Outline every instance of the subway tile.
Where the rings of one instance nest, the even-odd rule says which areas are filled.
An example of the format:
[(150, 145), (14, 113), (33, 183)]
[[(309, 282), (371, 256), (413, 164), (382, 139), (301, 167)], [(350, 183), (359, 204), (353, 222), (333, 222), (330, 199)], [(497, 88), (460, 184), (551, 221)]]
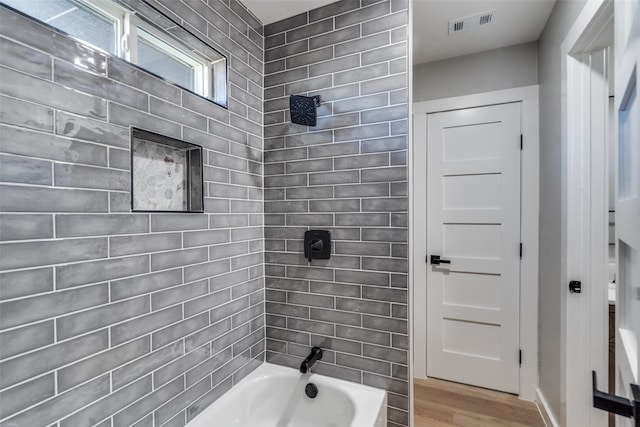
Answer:
[(361, 370), (367, 372), (373, 372), (381, 375), (385, 375), (389, 376), (391, 372), (391, 364), (389, 363), (363, 357), (340, 353), (336, 354), (336, 364), (343, 366)]
[(184, 231), (202, 229), (208, 229), (208, 218), (206, 215), (198, 214), (156, 214), (151, 216), (151, 232), (168, 231)]
[(152, 390), (152, 382), (149, 375), (125, 387), (94, 403), (60, 422), (60, 427), (72, 427), (82, 425), (92, 425), (99, 421), (109, 417), (112, 414), (124, 408), (148, 393)]
[(406, 26), (408, 17), (407, 13), (404, 9), (403, 11), (395, 13), (363, 23), (362, 28), (363, 35), (371, 34), (377, 32), (393, 29), (399, 27)]
[(118, 258), (74, 264), (56, 266), (56, 285), (59, 290), (91, 283), (116, 279), (149, 272), (149, 263), (148, 256), (141, 255), (125, 258)]
[(149, 104), (149, 96), (143, 92), (100, 75), (87, 72), (84, 68), (65, 62), (58, 60), (54, 60), (53, 71), (53, 81), (62, 85), (94, 96), (123, 104), (139, 110), (146, 111)]
[[(4, 38), (0, 38), (0, 51), (3, 53), (0, 59), (0, 64), (47, 80), (51, 80), (51, 68), (52, 58), (49, 56), (26, 46)], [(3, 9), (3, 14), (6, 13)]]
[(153, 351), (169, 343), (177, 340), (209, 325), (209, 317), (208, 313), (202, 313), (202, 314), (195, 316), (165, 328), (152, 333), (152, 339)]
[(73, 113), (82, 114), (93, 118), (106, 119), (107, 115), (107, 102), (103, 99), (81, 93), (74, 90), (40, 78), (30, 76), (0, 66), (0, 71), (2, 75), (0, 82), (0, 93), (24, 100), (34, 102)]
[[(394, 59), (406, 57), (407, 53), (406, 43), (398, 43), (391, 45), (368, 51), (362, 53), (362, 65), (367, 65), (380, 62), (393, 60)], [(408, 87), (408, 82), (406, 74), (404, 75), (406, 84)], [(393, 71), (399, 72), (399, 70), (395, 70)]]
[[(361, 142), (362, 152), (364, 153), (385, 152), (399, 150), (407, 150), (407, 138), (404, 136), (393, 136), (395, 137), (382, 138), (367, 140)], [(391, 181), (392, 179), (388, 179)]]
[(54, 166), (54, 182), (57, 187), (68, 187), (125, 191), (130, 189), (130, 175), (128, 171), (124, 171), (79, 165), (61, 164), (57, 162)]
[(315, 320), (338, 324), (353, 326), (362, 326), (362, 319), (360, 314), (343, 312), (334, 310), (327, 310), (315, 308), (312, 308), (310, 314), (311, 320)]
[(11, 272), (4, 273), (0, 273), (0, 300), (4, 300), (14, 298), (27, 296), (40, 293), (48, 292), (53, 290), (53, 267), (45, 267), (47, 268), (34, 269)]
[(147, 314), (141, 317), (121, 323), (110, 328), (111, 344), (116, 345), (138, 337), (178, 321), (182, 319), (182, 310), (180, 306), (176, 306)]
[(363, 257), (362, 262), (362, 268), (367, 270), (382, 271), (397, 272), (406, 273), (408, 268), (406, 259), (381, 258), (367, 257)]
[(363, 286), (362, 291), (362, 298), (367, 299), (378, 301), (384, 301), (402, 303), (407, 304), (407, 293), (406, 289), (391, 289), (387, 288), (375, 287)]
[(386, 122), (390, 120), (401, 119), (407, 117), (407, 107), (404, 105), (398, 105), (394, 106), (363, 111), (360, 114), (361, 119), (361, 123), (371, 123)]
[(145, 354), (145, 355), (126, 364), (118, 366), (112, 373), (112, 384), (113, 390), (120, 389), (126, 385), (145, 377), (149, 377), (149, 373), (170, 362), (175, 360), (184, 354), (184, 346), (182, 342), (178, 342), (169, 345), (161, 349)]
[(352, 154), (357, 154), (359, 151), (359, 143), (355, 142), (340, 143), (336, 143), (320, 145), (316, 145), (309, 148), (309, 158), (320, 157), (337, 157)]
[(211, 389), (211, 383), (209, 378), (205, 378), (205, 379), (187, 389), (172, 399), (155, 411), (154, 418), (157, 424), (163, 424), (168, 421), (177, 413), (191, 404)]
[(0, 181), (4, 182), (28, 184), (39, 185), (52, 185), (52, 163), (49, 161), (33, 159), (15, 156), (0, 155)]
[(408, 331), (408, 325), (406, 320), (402, 320), (382, 317), (375, 316), (363, 315), (362, 322), (362, 326), (368, 328), (376, 330), (393, 332), (402, 334), (406, 334)]
[(390, 91), (399, 89), (407, 87), (407, 79), (406, 74), (397, 74), (395, 75), (366, 81), (361, 83), (361, 92), (363, 95), (382, 92)]
[(5, 418), (31, 406), (37, 404), (54, 396), (55, 394), (55, 383), (54, 374), (51, 373), (27, 382), (13, 388), (0, 393), (0, 398), (2, 401), (0, 408), (0, 417)]
[(359, 299), (347, 298), (336, 298), (336, 308), (345, 311), (359, 313), (366, 313), (386, 316), (390, 316), (390, 304), (385, 302), (381, 302), (367, 301)]
[(336, 326), (336, 337), (359, 341), (365, 343), (384, 345), (389, 346), (391, 342), (391, 338), (389, 333), (370, 330), (361, 328), (337, 325)]
[(17, 300), (3, 302), (0, 306), (0, 329), (9, 328), (25, 324), (50, 318), (75, 311), (107, 303), (109, 298), (106, 284), (98, 285), (65, 291), (45, 294)]
[(112, 79), (136, 88), (157, 97), (177, 103), (180, 101), (180, 96), (181, 90), (176, 86), (160, 78), (153, 76), (149, 73), (119, 58), (110, 57), (108, 61), (108, 76)]
[(407, 382), (378, 375), (365, 372), (363, 374), (363, 383), (366, 385), (372, 386), (377, 388), (381, 388), (395, 393), (404, 395), (408, 395), (408, 386)]
[(109, 122), (118, 125), (127, 127), (134, 125), (139, 128), (151, 130), (157, 133), (177, 138), (181, 138), (181, 127), (178, 123), (171, 121), (134, 109), (118, 104), (109, 102)]
[(0, 214), (0, 241), (24, 240), (37, 239), (45, 239), (53, 237), (53, 215), (6, 214)]
[(398, 242), (407, 242), (407, 229), (389, 228), (362, 228), (362, 241), (375, 241)]
[(107, 166), (107, 149), (103, 146), (82, 142), (78, 140), (57, 136), (28, 129), (16, 128), (1, 126), (0, 130), (3, 136), (1, 148), (2, 152), (19, 155), (55, 160), (100, 166)]
[(219, 291), (203, 296), (187, 302), (184, 305), (184, 311), (186, 318), (205, 311), (210, 310), (225, 303), (230, 301), (231, 297), (230, 293), (228, 289), (224, 289)]
[(208, 121), (206, 117), (173, 104), (151, 96), (149, 104), (149, 112), (153, 115), (169, 120), (203, 131), (207, 131)]
[(145, 296), (137, 298), (94, 308), (91, 310), (69, 315), (56, 320), (56, 331), (58, 339), (66, 339), (84, 333), (102, 328), (149, 312), (150, 308), (149, 298)]
[(156, 253), (151, 255), (151, 271), (164, 270), (208, 261), (209, 257), (207, 248), (195, 248), (191, 249), (185, 249), (167, 252)]
[(207, 294), (209, 286), (207, 280), (202, 280), (200, 281), (156, 292), (151, 295), (151, 307), (154, 311), (193, 299)]
[(370, 20), (374, 18), (388, 14), (390, 11), (390, 1), (385, 1), (380, 3), (358, 9), (351, 12), (340, 15), (336, 17), (336, 27), (339, 28), (352, 24)]
[(108, 339), (108, 334), (105, 330), (84, 336), (49, 347), (12, 359), (0, 363), (3, 375), (0, 379), (0, 386), (3, 388), (7, 387), (70, 363), (92, 354), (96, 353), (107, 348), (109, 344)]
[(407, 168), (400, 166), (391, 166), (393, 167), (375, 168), (367, 169), (362, 171), (362, 182), (378, 182), (401, 181), (407, 181)]
[[(109, 241), (110, 255), (114, 257), (128, 255), (176, 249), (180, 248), (182, 244), (181, 233), (168, 233), (156, 234), (150, 234), (131, 236), (121, 236), (109, 237)], [(58, 224), (61, 217), (58, 215)]]
[(362, 201), (362, 211), (369, 211), (394, 212), (398, 211), (402, 212), (408, 210), (408, 200), (403, 197), (398, 198), (378, 198), (366, 199)]
[[(329, 60), (333, 58), (333, 48), (329, 46), (325, 48), (310, 51), (285, 58), (285, 65), (287, 70), (293, 69), (299, 67), (308, 66), (323, 61)], [(290, 93), (294, 90), (300, 92), (304, 91), (299, 89), (291, 89), (290, 85), (285, 85), (285, 95)], [(322, 84), (313, 86), (314, 87), (330, 87), (330, 82), (324, 80)], [(302, 82), (303, 83), (310, 81), (309, 79)], [(313, 77), (310, 74), (309, 77)]]
[(47, 132), (53, 132), (54, 125), (53, 122), (53, 109), (47, 107), (13, 98), (4, 96), (0, 96), (0, 122), (25, 128)]
[(58, 238), (65, 237), (75, 237), (124, 234), (145, 233), (149, 232), (149, 224), (148, 215), (56, 215), (56, 235)]
[[(54, 329), (54, 320), (47, 320), (42, 322), (25, 326), (20, 328), (7, 331), (0, 333), (0, 359), (4, 359), (32, 350), (48, 345), (53, 343), (55, 334)], [(3, 410), (0, 407), (0, 412)]]
[(390, 361), (396, 363), (407, 364), (408, 360), (406, 351), (404, 351), (392, 348), (379, 346), (370, 344), (363, 344), (363, 355), (367, 357), (381, 360), (385, 360)]
[[(114, 426), (132, 426), (138, 420), (144, 417), (145, 414), (151, 414), (157, 408), (168, 401), (173, 398), (184, 390), (184, 386), (182, 378), (178, 378), (162, 386), (158, 386), (156, 382), (153, 383), (156, 387), (153, 393), (149, 394), (132, 405), (114, 415), (113, 420)], [(152, 415), (151, 418), (151, 425), (153, 425)]]
[(63, 392), (72, 388), (90, 379), (97, 377), (144, 355), (149, 353), (150, 349), (150, 338), (147, 336), (123, 345), (114, 347), (104, 352), (99, 353), (58, 370), (56, 374), (57, 378), (58, 389)]
[(219, 275), (230, 271), (230, 260), (224, 259), (222, 260), (214, 261), (195, 265), (184, 268), (184, 278), (185, 282), (190, 282), (213, 276)]
[[(135, 277), (112, 281), (110, 285), (111, 297), (112, 301), (115, 301), (146, 293), (165, 289), (182, 283), (182, 272), (180, 268), (172, 270), (142, 275)], [(141, 260), (149, 258), (141, 257)]]
[(42, 425), (50, 425), (65, 416), (109, 394), (110, 390), (109, 375), (104, 375), (96, 379), (68, 392), (60, 394), (48, 401), (21, 413), (14, 417), (7, 420), (7, 425), (19, 425), (23, 426)]
[(335, 215), (335, 222), (336, 226), (389, 226), (390, 221), (388, 213), (361, 213), (357, 214), (353, 213), (342, 213)]
[(360, 7), (360, 3), (356, 1), (338, 1), (309, 11), (309, 22), (314, 22), (321, 19), (338, 15)]
[[(335, 186), (335, 198), (349, 198), (358, 197), (362, 198), (369, 197), (374, 197), (389, 196), (389, 185), (385, 183), (380, 184), (367, 184), (345, 185)], [(365, 206), (365, 199), (362, 202), (362, 211), (370, 211), (375, 209), (364, 208), (370, 205), (370, 201), (368, 201)], [(374, 210), (380, 210), (379, 208)]]
[(342, 200), (311, 200), (309, 203), (309, 212), (331, 212), (335, 213), (342, 212), (356, 212), (360, 211), (360, 199), (346, 199)]
[(297, 28), (286, 32), (286, 42), (289, 43), (306, 38), (307, 38), (333, 30), (333, 18), (322, 20), (303, 26)]
[(386, 123), (379, 123), (381, 124), (363, 125), (356, 127), (354, 127), (334, 130), (335, 141), (342, 141), (383, 137), (389, 135), (389, 125)]
[(339, 57), (362, 52), (380, 47), (388, 44), (390, 40), (390, 35), (388, 32), (384, 32), (348, 41), (334, 45), (334, 54), (336, 58)]
[[(371, 79), (378, 78), (389, 74), (389, 68), (386, 62), (374, 65), (362, 66), (355, 72), (352, 70), (336, 73), (334, 76), (334, 84), (339, 85), (343, 85), (356, 82), (358, 83), (367, 81)], [(359, 93), (356, 93), (357, 96)]]
[(308, 23), (308, 19), (307, 12), (306, 12), (266, 25), (264, 29), (264, 36), (268, 37), (273, 35), (287, 30), (291, 28), (294, 28), (302, 26)]

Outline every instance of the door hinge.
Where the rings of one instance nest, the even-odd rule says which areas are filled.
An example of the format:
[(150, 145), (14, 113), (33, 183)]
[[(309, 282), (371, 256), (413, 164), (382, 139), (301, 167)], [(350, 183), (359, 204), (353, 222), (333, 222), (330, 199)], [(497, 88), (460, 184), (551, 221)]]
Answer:
[(519, 353), (519, 365), (522, 365), (522, 351), (520, 348)]
[(522, 151), (523, 149), (523, 134), (521, 134), (520, 137), (520, 147)]
[(524, 244), (520, 243), (519, 248), (519, 256), (521, 260), (523, 256), (523, 245)]

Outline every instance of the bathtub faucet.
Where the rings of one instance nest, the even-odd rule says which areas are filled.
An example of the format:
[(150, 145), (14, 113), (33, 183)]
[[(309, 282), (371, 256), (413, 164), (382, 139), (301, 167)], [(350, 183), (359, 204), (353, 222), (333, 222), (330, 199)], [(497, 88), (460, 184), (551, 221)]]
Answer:
[(304, 374), (308, 372), (315, 362), (322, 359), (322, 349), (318, 347), (313, 347), (310, 353), (300, 365), (300, 372)]

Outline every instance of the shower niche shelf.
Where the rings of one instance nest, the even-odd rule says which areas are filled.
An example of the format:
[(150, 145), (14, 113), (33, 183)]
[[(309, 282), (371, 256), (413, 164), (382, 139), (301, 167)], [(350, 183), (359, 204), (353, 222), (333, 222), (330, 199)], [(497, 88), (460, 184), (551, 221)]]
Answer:
[(131, 128), (131, 195), (132, 211), (139, 212), (203, 212), (203, 154), (202, 147), (176, 139), (136, 128)]

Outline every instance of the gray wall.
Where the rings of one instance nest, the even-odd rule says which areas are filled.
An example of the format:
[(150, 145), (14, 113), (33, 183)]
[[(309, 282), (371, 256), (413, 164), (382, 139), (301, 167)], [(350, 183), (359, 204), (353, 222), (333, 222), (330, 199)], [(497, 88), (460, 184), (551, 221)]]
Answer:
[[(123, 62), (81, 46), (67, 38), (0, 7), (0, 115), (1, 125), (0, 186), (2, 275), (0, 279), (0, 348), (1, 426), (128, 426), (141, 419), (137, 426), (182, 425), (264, 360), (262, 197), (262, 26), (235, 0), (220, 2), (161, 0), (192, 29), (230, 58), (229, 111), (140, 71)], [(205, 214), (150, 214), (130, 212), (129, 129), (130, 124), (202, 145), (205, 150)], [(88, 69), (72, 66), (75, 60)]]
[(538, 83), (538, 49), (537, 42), (531, 42), (453, 58), (415, 65), (413, 69), (413, 102), (417, 102), (443, 98), (534, 85)]
[[(408, 346), (407, 323), (407, 41), (407, 1), (344, 0), (265, 27), (265, 256), (267, 332), (267, 361), (297, 368), (313, 344), (326, 348), (324, 359), (313, 369), (320, 373), (389, 390), (389, 426), (408, 426), (407, 372)], [(321, 95), (322, 100), (317, 127), (306, 127), (289, 123), (287, 98), (291, 94)], [(310, 228), (331, 230), (334, 255), (328, 260), (318, 260), (309, 265), (303, 255), (302, 240), (304, 231)]]
[(561, 250), (562, 192), (562, 157), (563, 148), (561, 144), (561, 105), (563, 98), (561, 92), (561, 55), (560, 46), (568, 31), (585, 4), (582, 0), (561, 0), (556, 3), (539, 42), (540, 126), (540, 211), (539, 306), (539, 385), (556, 419), (561, 421), (562, 398), (562, 384), (564, 376), (564, 362), (561, 357), (562, 340), (563, 292), (566, 292), (566, 285), (562, 280), (562, 254)]

